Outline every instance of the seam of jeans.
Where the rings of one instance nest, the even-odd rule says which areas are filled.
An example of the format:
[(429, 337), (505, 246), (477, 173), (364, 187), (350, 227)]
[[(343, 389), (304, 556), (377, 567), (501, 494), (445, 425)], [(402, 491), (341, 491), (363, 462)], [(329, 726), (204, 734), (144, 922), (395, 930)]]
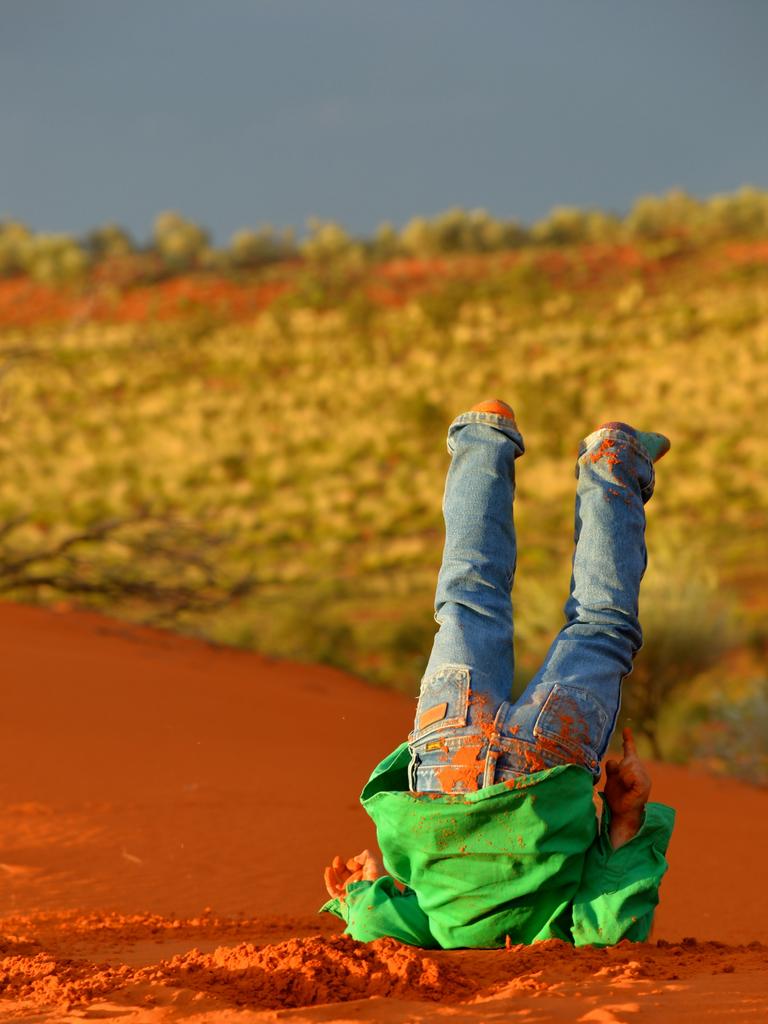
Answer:
[[(464, 747), (477, 745), (478, 740), (485, 742), (485, 737), (480, 731), (470, 726), (456, 726), (449, 729), (440, 737), (440, 741), (444, 743), (449, 750), (459, 750)], [(434, 742), (433, 736), (425, 736), (414, 739), (415, 733), (410, 733), (408, 739), (409, 748), (415, 749), (426, 742)], [(420, 754), (433, 753), (437, 751), (420, 751)], [(462, 729), (470, 730), (465, 733), (458, 732)]]
[(517, 429), (515, 420), (511, 417), (496, 413), (473, 410), (469, 410), (461, 413), (454, 419), (453, 423), (462, 422), (482, 422), (486, 420), (490, 420), (508, 425), (512, 424)]
[[(556, 767), (560, 765), (574, 765), (586, 771), (595, 779), (599, 779), (601, 770), (601, 763), (599, 758), (584, 759), (585, 748), (575, 751), (560, 745), (565, 755), (573, 754), (579, 757), (578, 761), (558, 757), (551, 751), (545, 751), (537, 741), (537, 737), (530, 739), (515, 735), (504, 739), (497, 757), (497, 769), (499, 760), (506, 757), (515, 761), (520, 748), (528, 748), (539, 753), (543, 758), (550, 758), (554, 762), (547, 767)], [(502, 764), (500, 771), (512, 771), (524, 776), (535, 774), (543, 769), (530, 770), (522, 766), (513, 769), (507, 768)]]

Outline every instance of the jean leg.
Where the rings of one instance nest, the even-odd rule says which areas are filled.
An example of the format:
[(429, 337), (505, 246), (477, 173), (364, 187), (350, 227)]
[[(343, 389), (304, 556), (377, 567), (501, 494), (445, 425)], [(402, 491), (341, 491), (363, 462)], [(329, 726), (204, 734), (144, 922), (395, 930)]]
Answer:
[[(466, 747), (471, 740), (475, 748), (480, 725), (491, 722), (500, 703), (509, 698), (514, 671), (512, 606), (510, 594), (516, 563), (516, 544), (512, 512), (515, 486), (514, 461), (525, 450), (522, 438), (511, 418), (472, 410), (457, 417), (449, 428), (448, 445), (451, 461), (447, 476), (443, 504), (446, 534), (435, 599), (435, 618), (439, 625), (423, 679), (414, 728), (410, 738), (414, 754), (414, 768), (425, 762), (446, 760), (452, 743)], [(419, 789), (433, 788), (422, 778)]]
[(535, 771), (555, 763), (576, 762), (599, 776), (600, 763), (614, 730), (619, 709), (622, 680), (631, 672), (633, 659), (643, 640), (638, 616), (640, 584), (647, 564), (644, 505), (654, 492), (654, 468), (649, 458), (632, 434), (611, 428), (595, 431), (581, 443), (576, 471), (575, 547), (570, 592), (565, 608), (566, 622), (550, 648), (543, 665), (500, 727), (503, 734), (517, 738), (497, 766)]

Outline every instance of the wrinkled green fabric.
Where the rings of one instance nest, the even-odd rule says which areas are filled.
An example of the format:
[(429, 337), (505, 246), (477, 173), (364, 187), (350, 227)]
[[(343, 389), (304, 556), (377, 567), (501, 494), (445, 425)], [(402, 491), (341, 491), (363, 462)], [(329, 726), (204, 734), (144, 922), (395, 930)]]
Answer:
[[(404, 742), (375, 768), (361, 795), (362, 804), (375, 823), (385, 868), (391, 877), (349, 884), (346, 898), (329, 900), (321, 909), (344, 919), (350, 936), (364, 942), (387, 935), (409, 944), (430, 948), (492, 948), (506, 945), (558, 938), (579, 945), (611, 945), (625, 938), (643, 942), (649, 935), (661, 880), (668, 866), (665, 855), (674, 823), (675, 810), (660, 803), (647, 803), (643, 825), (631, 841), (614, 851), (609, 840), (610, 811), (605, 802), (599, 827), (590, 774), (577, 765), (562, 765), (463, 795), (415, 794), (408, 791), (409, 748)], [(393, 880), (407, 887), (401, 893)]]

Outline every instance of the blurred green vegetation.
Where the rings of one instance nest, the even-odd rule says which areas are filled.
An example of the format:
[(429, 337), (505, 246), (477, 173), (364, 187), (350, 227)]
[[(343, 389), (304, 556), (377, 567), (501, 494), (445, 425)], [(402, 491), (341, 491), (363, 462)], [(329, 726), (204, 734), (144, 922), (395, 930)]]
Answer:
[(279, 230), (268, 224), (236, 231), (225, 248), (215, 248), (206, 229), (173, 210), (160, 213), (155, 220), (150, 240), (141, 246), (119, 225), (108, 223), (90, 231), (83, 239), (61, 234), (36, 234), (19, 221), (0, 221), (0, 277), (24, 273), (43, 283), (61, 284), (82, 279), (93, 269), (119, 270), (122, 280), (149, 281), (188, 271), (242, 272), (297, 258), (312, 266), (331, 263), (349, 268), (404, 257), (425, 259), (451, 254), (499, 253), (522, 248), (596, 244), (655, 243), (657, 255), (671, 255), (720, 240), (768, 238), (768, 193), (746, 186), (735, 192), (700, 200), (678, 189), (661, 196), (641, 196), (624, 217), (603, 210), (556, 206), (547, 217), (529, 226), (514, 220), (496, 220), (484, 210), (450, 209), (431, 218), (415, 217), (400, 229), (384, 222), (370, 238), (353, 238), (340, 224), (311, 218), (304, 238), (297, 239), (292, 229)]
[[(418, 294), (395, 306), (376, 302), (365, 285), (366, 249), (333, 225), (315, 224), (294, 269), (293, 286), (255, 319), (233, 324), (203, 310), (173, 322), (73, 323), (0, 329), (0, 594), (16, 599), (75, 603), (283, 656), (344, 666), (376, 682), (415, 693), (435, 628), (431, 600), (442, 547), (441, 497), (447, 461), (444, 432), (454, 415), (484, 397), (499, 396), (514, 404), (528, 449), (518, 466), (517, 516), (520, 556), (514, 595), (519, 688), (533, 674), (560, 624), (570, 571), (575, 453), (579, 439), (605, 419), (623, 419), (670, 435), (674, 450), (659, 466), (656, 494), (648, 507), (650, 566), (641, 604), (646, 640), (625, 690), (623, 713), (657, 753), (680, 758), (698, 756), (752, 778), (766, 779), (765, 664), (768, 567), (768, 450), (761, 425), (768, 398), (768, 271), (764, 260), (745, 265), (678, 261), (685, 240), (766, 235), (766, 196), (747, 191), (701, 204), (681, 196), (639, 202), (626, 220), (560, 211), (525, 235), (528, 244), (512, 266), (498, 259), (470, 278), (434, 271)], [(538, 244), (553, 246), (629, 230), (662, 249), (654, 278), (629, 263), (593, 287), (573, 251), (567, 276), (551, 275), (534, 256)], [(497, 236), (480, 215), (464, 214), (377, 233), (381, 257), (522, 244), (519, 227)], [(0, 237), (0, 270), (67, 282), (83, 270), (66, 246), (6, 224)], [(175, 215), (156, 223), (154, 258), (187, 270), (212, 259), (206, 234)], [(277, 259), (295, 245), (289, 237), (264, 231), (240, 235), (232, 250), (232, 263), (241, 269)], [(88, 261), (131, 256), (134, 244), (120, 228), (110, 225), (92, 234), (83, 250)]]

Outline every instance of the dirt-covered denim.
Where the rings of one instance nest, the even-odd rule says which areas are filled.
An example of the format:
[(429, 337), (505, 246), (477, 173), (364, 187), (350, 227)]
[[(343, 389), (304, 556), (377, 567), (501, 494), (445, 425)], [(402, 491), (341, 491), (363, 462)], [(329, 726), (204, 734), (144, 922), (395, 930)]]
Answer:
[(596, 778), (619, 711), (622, 679), (629, 674), (642, 637), (638, 616), (639, 587), (647, 564), (644, 505), (654, 492), (654, 469), (649, 457), (632, 433), (611, 427), (595, 431), (581, 442), (576, 467), (575, 545), (570, 594), (565, 606), (565, 622), (539, 670), (517, 702), (510, 699), (514, 671), (512, 589), (517, 557), (513, 512), (516, 460), (524, 451), (524, 442), (513, 421), (498, 414), (470, 411), (455, 418), (448, 431), (448, 449), (451, 456), (443, 503), (446, 537), (435, 597), (435, 617), (439, 626), (421, 686), (414, 727), (408, 738), (411, 751), (410, 783), (413, 791), (465, 792), (564, 763), (578, 763)]

